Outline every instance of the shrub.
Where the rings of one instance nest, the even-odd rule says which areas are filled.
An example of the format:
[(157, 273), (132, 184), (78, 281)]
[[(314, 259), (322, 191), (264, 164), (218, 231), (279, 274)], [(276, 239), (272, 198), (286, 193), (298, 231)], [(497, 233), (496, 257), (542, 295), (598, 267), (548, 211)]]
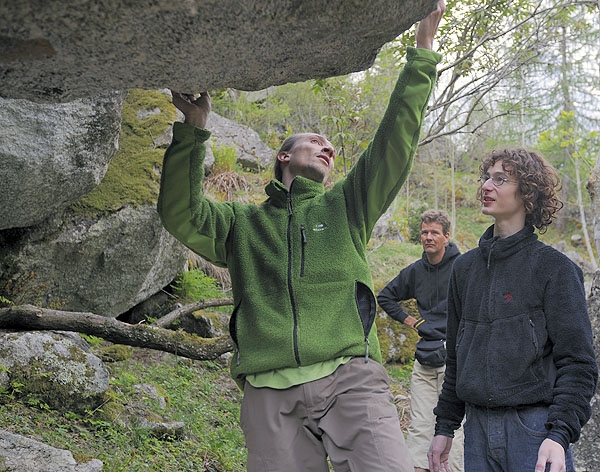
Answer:
[(213, 173), (217, 174), (223, 172), (227, 172), (235, 170), (236, 165), (237, 161), (237, 151), (234, 146), (224, 145), (213, 145), (212, 149), (214, 157)]
[(208, 276), (200, 270), (194, 269), (180, 274), (172, 284), (173, 292), (176, 297), (182, 301), (188, 303), (204, 299), (218, 298), (221, 293), (214, 278)]

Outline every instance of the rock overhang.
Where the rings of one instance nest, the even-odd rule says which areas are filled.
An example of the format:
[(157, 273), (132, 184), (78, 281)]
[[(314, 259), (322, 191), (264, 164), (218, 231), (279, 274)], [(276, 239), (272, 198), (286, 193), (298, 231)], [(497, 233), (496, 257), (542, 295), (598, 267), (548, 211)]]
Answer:
[(274, 85), (339, 75), (366, 69), (371, 65), (382, 45), (392, 40), (434, 9), (437, 0), (374, 0), (370, 2), (341, 0), (291, 0), (238, 2), (229, 0), (184, 1), (142, 0), (124, 2), (120, 0), (82, 0), (77, 2), (26, 0), (19, 2), (3, 1), (0, 11), (0, 97), (25, 99), (36, 102), (55, 103), (93, 96), (106, 90), (151, 89), (168, 87), (184, 91), (210, 90), (229, 87), (242, 90), (258, 90)]

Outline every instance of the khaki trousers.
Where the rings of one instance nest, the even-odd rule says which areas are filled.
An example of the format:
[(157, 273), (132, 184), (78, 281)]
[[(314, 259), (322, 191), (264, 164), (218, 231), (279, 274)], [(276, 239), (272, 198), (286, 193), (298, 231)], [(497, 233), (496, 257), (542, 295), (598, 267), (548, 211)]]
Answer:
[(325, 472), (329, 471), (327, 457), (336, 472), (413, 472), (413, 465), (404, 441), (396, 408), (392, 401), (387, 374), (383, 366), (370, 359), (366, 364), (364, 358), (354, 358), (327, 377), (282, 390), (267, 388), (255, 388), (245, 382), (241, 413), (241, 425), (244, 432), (248, 453), (247, 468), (248, 472)]
[[(407, 444), (413, 459), (415, 467), (429, 470), (427, 453), (434, 434), (435, 417), (433, 411), (438, 402), (438, 397), (441, 392), (445, 367), (436, 368), (423, 366), (415, 358), (411, 382), (411, 392), (410, 396), (411, 420), (407, 436)], [(453, 472), (464, 472), (464, 438), (463, 427), (455, 432), (450, 455), (450, 465)]]

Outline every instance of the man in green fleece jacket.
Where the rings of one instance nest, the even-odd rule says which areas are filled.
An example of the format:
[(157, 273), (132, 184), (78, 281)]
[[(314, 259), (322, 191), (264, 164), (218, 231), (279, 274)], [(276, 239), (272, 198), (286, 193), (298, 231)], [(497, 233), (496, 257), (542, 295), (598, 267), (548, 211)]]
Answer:
[(326, 192), (324, 186), (334, 166), (335, 150), (325, 137), (312, 133), (295, 134), (284, 141), (276, 157), (275, 178), (266, 186), (267, 200), (260, 205), (209, 201), (203, 194), (205, 143), (211, 133), (205, 129), (210, 109), (210, 97), (204, 92), (199, 97), (173, 92), (173, 102), (185, 115), (185, 123), (175, 123), (173, 142), (165, 154), (158, 210), (166, 229), (192, 250), (214, 264), (228, 268), (231, 276), (234, 305), (229, 330), (236, 347), (230, 371), (244, 392), (240, 419), (248, 450), (247, 471), (254, 472), (328, 471), (328, 458), (336, 471), (412, 472), (412, 462), (407, 452), (382, 360), (375, 326), (376, 302), (365, 252), (373, 227), (395, 197), (410, 171), (427, 103), (436, 78), (436, 65), (442, 57), (430, 49), (445, 6), (441, 0), (436, 10), (420, 22), (416, 34), (417, 48), (409, 48), (405, 65), (374, 138), (345, 179)]

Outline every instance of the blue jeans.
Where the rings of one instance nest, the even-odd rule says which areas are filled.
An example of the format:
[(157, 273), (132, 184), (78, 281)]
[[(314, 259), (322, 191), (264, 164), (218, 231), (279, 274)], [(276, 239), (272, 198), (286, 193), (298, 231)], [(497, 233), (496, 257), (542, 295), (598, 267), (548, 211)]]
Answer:
[[(466, 420), (464, 425), (465, 467), (465, 472), (534, 472), (539, 448), (546, 436), (546, 430), (544, 424), (547, 420), (548, 408), (544, 406), (535, 406), (516, 409), (512, 408), (490, 409), (467, 405)], [(571, 448), (570, 446), (565, 454), (566, 472), (575, 472)]]

